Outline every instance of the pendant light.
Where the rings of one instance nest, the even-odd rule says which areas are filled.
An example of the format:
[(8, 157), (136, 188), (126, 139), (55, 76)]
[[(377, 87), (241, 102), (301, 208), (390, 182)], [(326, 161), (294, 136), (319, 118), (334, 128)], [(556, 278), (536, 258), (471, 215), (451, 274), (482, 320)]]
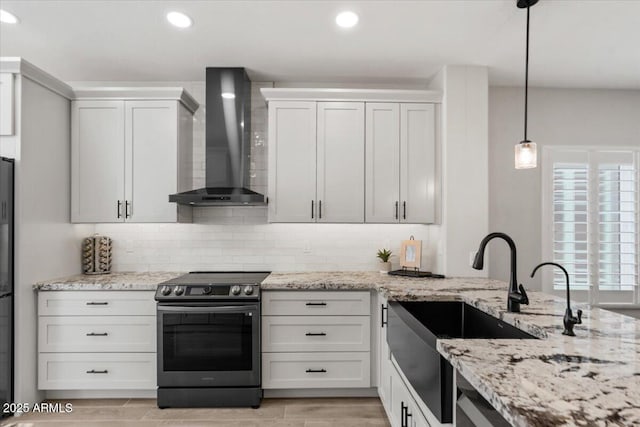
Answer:
[(515, 169), (525, 169), (536, 168), (537, 164), (537, 150), (536, 143), (530, 141), (527, 136), (528, 96), (528, 79), (529, 57), (529, 11), (530, 7), (536, 4), (539, 0), (517, 0), (517, 7), (521, 9), (526, 8), (527, 12), (526, 37), (526, 49), (525, 72), (525, 88), (524, 121), (524, 139), (515, 146)]

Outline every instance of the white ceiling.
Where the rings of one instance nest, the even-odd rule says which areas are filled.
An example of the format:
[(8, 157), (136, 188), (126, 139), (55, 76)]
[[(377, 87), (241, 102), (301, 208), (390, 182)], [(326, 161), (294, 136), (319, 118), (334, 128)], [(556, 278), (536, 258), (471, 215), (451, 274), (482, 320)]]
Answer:
[[(0, 56), (21, 56), (66, 81), (108, 80), (136, 81), (203, 80), (205, 66), (245, 66), (253, 80), (288, 82), (324, 82), (333, 83), (411, 85), (425, 83), (443, 64), (476, 64), (489, 66), (491, 83), (495, 85), (522, 85), (524, 72), (524, 40), (526, 12), (516, 8), (514, 0), (366, 1), (204, 1), (0, 0), (0, 7), (17, 15), (22, 22), (17, 25), (0, 24)], [(533, 86), (607, 88), (640, 88), (640, 0), (541, 0), (531, 11), (531, 48), (530, 79)], [(164, 16), (169, 9), (183, 11), (194, 19), (194, 27), (179, 31), (168, 24)], [(352, 30), (339, 30), (334, 23), (335, 13), (346, 9), (355, 10), (360, 16), (360, 24)]]

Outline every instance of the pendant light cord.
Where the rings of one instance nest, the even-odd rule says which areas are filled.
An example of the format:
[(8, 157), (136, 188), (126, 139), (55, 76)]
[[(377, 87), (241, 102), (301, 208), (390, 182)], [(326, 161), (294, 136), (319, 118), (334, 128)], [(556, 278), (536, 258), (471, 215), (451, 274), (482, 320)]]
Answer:
[(526, 36), (526, 50), (525, 73), (525, 94), (524, 117), (524, 139), (523, 143), (527, 141), (527, 134), (528, 100), (528, 79), (529, 57), (529, 12), (530, 8), (527, 3), (527, 13)]

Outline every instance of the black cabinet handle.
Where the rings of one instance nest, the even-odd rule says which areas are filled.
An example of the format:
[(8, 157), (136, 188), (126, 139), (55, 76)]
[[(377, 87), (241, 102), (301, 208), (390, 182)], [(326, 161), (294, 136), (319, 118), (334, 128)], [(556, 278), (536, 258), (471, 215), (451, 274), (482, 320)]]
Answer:
[(328, 372), (324, 369), (308, 369), (307, 368), (306, 373), (325, 373)]
[(395, 219), (398, 219), (399, 211), (399, 203), (397, 200), (395, 203)]
[(403, 201), (403, 219), (407, 220), (406, 219), (406, 201)]
[(85, 372), (88, 374), (107, 374), (108, 372), (108, 370), (104, 370), (98, 371), (93, 369)]
[(85, 335), (90, 337), (93, 336), (108, 336), (108, 333), (104, 332), (105, 333), (100, 333), (90, 332), (92, 333), (88, 333)]
[(307, 301), (306, 306), (325, 306), (328, 304), (325, 302), (308, 302)]
[(322, 203), (321, 199), (318, 203), (318, 218), (321, 219), (322, 219)]
[(311, 218), (314, 219), (314, 200), (312, 200), (311, 203)]
[(408, 406), (406, 406), (405, 413), (405, 426), (408, 427), (409, 427), (409, 418), (413, 416), (412, 415), (408, 410)]
[(406, 419), (405, 415), (407, 408), (409, 407), (404, 405), (404, 402), (401, 402), (401, 427), (408, 427), (406, 424)]
[(131, 217), (130, 210), (131, 203), (129, 201), (125, 201), (125, 218), (129, 218)]
[(308, 332), (304, 335), (307, 336), (325, 336), (328, 335), (324, 332), (316, 333)]
[(86, 305), (94, 306), (101, 305), (107, 305), (110, 303), (106, 302), (99, 302), (89, 301), (91, 302), (86, 302)]
[(385, 320), (385, 313), (387, 312), (388, 308), (388, 307), (383, 304), (381, 304), (381, 327), (388, 325), (388, 320)]
[(118, 219), (122, 217), (122, 208), (121, 210), (122, 203), (119, 199), (117, 202), (117, 217)]

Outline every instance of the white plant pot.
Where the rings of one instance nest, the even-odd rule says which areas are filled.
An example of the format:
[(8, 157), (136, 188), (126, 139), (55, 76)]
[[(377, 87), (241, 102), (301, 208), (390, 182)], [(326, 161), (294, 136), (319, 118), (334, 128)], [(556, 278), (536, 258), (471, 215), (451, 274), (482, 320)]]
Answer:
[(379, 264), (379, 270), (381, 274), (386, 274), (391, 271), (391, 262), (382, 262), (380, 263)]

